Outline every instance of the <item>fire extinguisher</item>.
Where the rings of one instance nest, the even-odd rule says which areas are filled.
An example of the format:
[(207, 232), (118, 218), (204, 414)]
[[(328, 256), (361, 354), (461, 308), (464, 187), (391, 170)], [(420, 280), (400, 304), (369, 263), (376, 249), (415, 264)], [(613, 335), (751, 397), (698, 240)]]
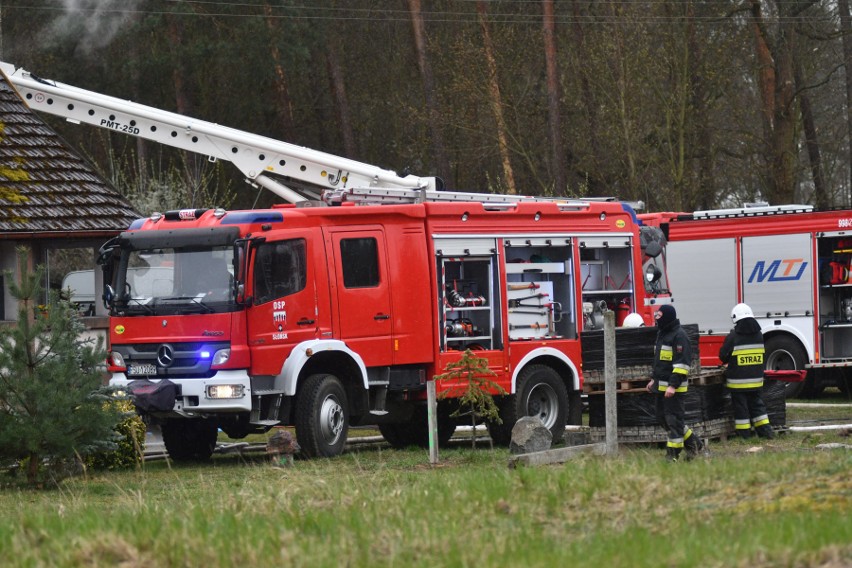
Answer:
[(615, 325), (618, 327), (622, 327), (625, 319), (630, 312), (630, 306), (626, 299), (622, 299), (615, 307)]

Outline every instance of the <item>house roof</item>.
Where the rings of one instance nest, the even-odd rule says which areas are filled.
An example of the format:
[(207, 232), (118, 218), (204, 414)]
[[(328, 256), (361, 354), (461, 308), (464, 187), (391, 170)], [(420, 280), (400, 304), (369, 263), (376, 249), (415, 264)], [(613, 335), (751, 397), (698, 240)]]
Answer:
[(125, 229), (140, 216), (123, 196), (93, 170), (88, 163), (68, 147), (58, 134), (27, 107), (4, 75), (0, 71), (0, 239), (17, 237), (25, 233), (28, 238), (53, 237), (64, 233), (85, 234), (89, 236), (109, 236)]

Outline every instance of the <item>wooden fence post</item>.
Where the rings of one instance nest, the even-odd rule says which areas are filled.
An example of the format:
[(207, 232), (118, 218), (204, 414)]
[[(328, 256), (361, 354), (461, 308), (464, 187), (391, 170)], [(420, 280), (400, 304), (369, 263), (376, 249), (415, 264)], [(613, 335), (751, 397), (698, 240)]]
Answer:
[(428, 431), (429, 433), (428, 439), (429, 445), (429, 458), (430, 464), (435, 465), (439, 462), (438, 451), (437, 424), (437, 408), (436, 385), (434, 379), (427, 382)]
[(605, 433), (606, 455), (613, 456), (618, 454), (617, 425), (616, 377), (617, 370), (616, 359), (615, 316), (614, 311), (609, 310), (604, 313), (604, 367), (605, 395)]

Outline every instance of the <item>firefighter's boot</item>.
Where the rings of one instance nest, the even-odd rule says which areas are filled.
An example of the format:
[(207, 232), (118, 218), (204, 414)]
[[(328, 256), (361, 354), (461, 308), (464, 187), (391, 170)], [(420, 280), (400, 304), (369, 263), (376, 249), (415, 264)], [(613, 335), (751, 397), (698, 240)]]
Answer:
[(770, 424), (765, 424), (760, 426), (755, 429), (757, 433), (760, 438), (769, 439), (775, 439), (775, 434)]
[(679, 461), (679, 457), (681, 452), (681, 448), (667, 447), (666, 457), (666, 461), (671, 462), (675, 462)]
[(753, 437), (753, 433), (751, 429), (737, 429), (736, 432), (739, 438), (744, 440), (749, 439)]
[(693, 434), (686, 442), (686, 460), (690, 461), (695, 458), (707, 454), (706, 443), (697, 434)]

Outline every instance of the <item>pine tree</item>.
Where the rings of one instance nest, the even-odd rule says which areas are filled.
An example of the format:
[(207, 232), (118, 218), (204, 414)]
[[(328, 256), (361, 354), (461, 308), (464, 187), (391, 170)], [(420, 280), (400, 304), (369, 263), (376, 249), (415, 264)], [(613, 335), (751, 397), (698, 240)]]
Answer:
[(17, 250), (20, 280), (15, 283), (12, 271), (5, 271), (11, 295), (18, 300), (18, 325), (0, 328), (0, 460), (27, 460), (27, 481), (32, 484), (39, 483), (40, 465), (46, 461), (49, 474), (70, 461), (94, 452), (114, 448), (117, 435), (113, 429), (123, 416), (117, 405), (111, 403), (110, 389), (103, 384), (105, 353), (103, 340), (86, 339), (81, 334), (85, 330), (73, 306), (53, 292), (46, 306), (38, 303), (42, 295), (43, 267), (39, 266), (34, 273), (28, 274), (28, 251), (22, 247)]
[(470, 415), (473, 429), (472, 448), (476, 448), (476, 437), (475, 430), (477, 419), (491, 421), (500, 424), (502, 420), (499, 415), (499, 410), (493, 398), (492, 392), (501, 395), (507, 394), (503, 388), (487, 377), (496, 375), (488, 366), (488, 359), (477, 356), (468, 348), (458, 361), (447, 364), (445, 368), (445, 373), (435, 376), (436, 381), (453, 383), (450, 387), (441, 394), (441, 398), (456, 396), (459, 407), (451, 416)]

